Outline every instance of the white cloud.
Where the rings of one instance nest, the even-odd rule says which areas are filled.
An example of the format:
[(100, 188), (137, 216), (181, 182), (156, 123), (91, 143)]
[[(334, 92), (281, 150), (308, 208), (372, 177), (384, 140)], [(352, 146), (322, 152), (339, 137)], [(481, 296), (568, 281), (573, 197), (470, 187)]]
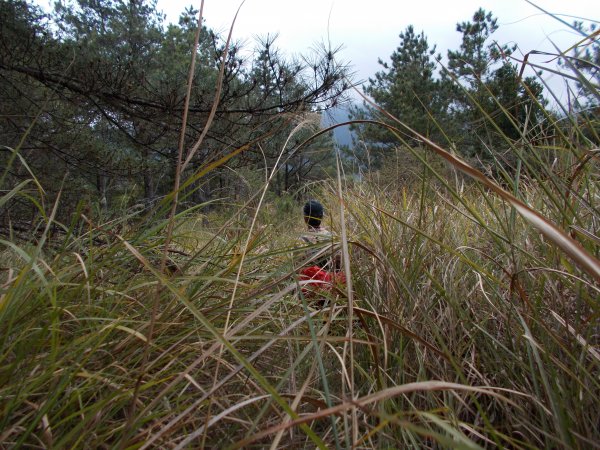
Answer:
[[(366, 1), (354, 0), (306, 0), (302, 1), (246, 0), (240, 11), (234, 31), (234, 38), (247, 40), (257, 35), (279, 33), (278, 43), (282, 49), (290, 53), (305, 52), (317, 43), (330, 38), (333, 46), (343, 45), (342, 59), (353, 62), (357, 71), (358, 78), (365, 79), (377, 70), (377, 57), (386, 59), (397, 46), (399, 33), (412, 23), (417, 31), (424, 30), (431, 45), (437, 44), (438, 50), (445, 54), (448, 48), (457, 48), (460, 43), (460, 35), (455, 31), (456, 23), (468, 20), (480, 6), (494, 13), (501, 28), (494, 36), (501, 43), (516, 42), (524, 53), (534, 49), (552, 50), (551, 39), (563, 49), (576, 41), (574, 34), (564, 25), (542, 13), (524, 0), (467, 0), (441, 1), (437, 0), (405, 1), (375, 0)], [(211, 28), (224, 33), (228, 31), (240, 1), (206, 0), (204, 12), (205, 23)], [(593, 19), (599, 16), (600, 8), (595, 0), (578, 0), (567, 2), (563, 0), (544, 0), (536, 3), (550, 12)], [(179, 13), (189, 4), (189, 0), (159, 0), (158, 7), (167, 13), (169, 20), (176, 21)], [(570, 24), (574, 18), (564, 17)], [(194, 7), (199, 8), (199, 0)]]

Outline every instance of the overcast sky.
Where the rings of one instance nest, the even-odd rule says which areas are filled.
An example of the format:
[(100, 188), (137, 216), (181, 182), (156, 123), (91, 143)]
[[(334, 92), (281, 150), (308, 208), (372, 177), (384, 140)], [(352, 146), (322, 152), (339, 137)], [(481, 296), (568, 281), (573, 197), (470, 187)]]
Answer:
[[(251, 47), (253, 37), (277, 33), (279, 47), (287, 53), (306, 53), (318, 43), (330, 41), (333, 47), (344, 46), (340, 57), (354, 67), (356, 81), (365, 80), (378, 70), (377, 58), (387, 59), (399, 44), (398, 35), (409, 25), (413, 25), (417, 32), (424, 31), (430, 44), (437, 44), (437, 48), (444, 56), (447, 49), (457, 49), (460, 44), (460, 35), (456, 30), (456, 23), (470, 20), (474, 12), (480, 7), (493, 12), (498, 19), (499, 31), (493, 35), (499, 43), (517, 43), (522, 54), (534, 49), (553, 51), (553, 41), (563, 50), (578, 41), (577, 36), (566, 26), (551, 18), (523, 0), (412, 0), (408, 1), (392, 0), (306, 0), (298, 1), (276, 0), (246, 0), (241, 9), (234, 30), (234, 39), (246, 40)], [(549, 12), (559, 15), (570, 24), (577, 17), (595, 21), (600, 20), (600, 2), (596, 0), (540, 0), (535, 3)], [(227, 33), (240, 2), (235, 0), (206, 0), (204, 10), (205, 25), (216, 31)], [(158, 0), (158, 8), (166, 13), (169, 21), (176, 22), (180, 12), (191, 5), (198, 9), (201, 1), (179, 0)], [(537, 57), (538, 62), (545, 59)]]

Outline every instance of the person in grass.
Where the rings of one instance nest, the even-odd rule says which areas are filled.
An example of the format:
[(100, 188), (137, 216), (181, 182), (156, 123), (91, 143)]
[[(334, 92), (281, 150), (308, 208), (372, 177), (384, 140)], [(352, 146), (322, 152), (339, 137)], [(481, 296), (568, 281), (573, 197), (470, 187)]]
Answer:
[(341, 270), (341, 260), (339, 250), (334, 243), (334, 235), (322, 226), (322, 222), (324, 215), (324, 209), (321, 203), (315, 200), (309, 200), (303, 207), (304, 220), (308, 230), (301, 235), (302, 242), (308, 246), (305, 260), (307, 265), (300, 270), (300, 281), (315, 280), (310, 289), (305, 288), (301, 291), (308, 296), (314, 295), (321, 291), (332, 291), (335, 285), (344, 285), (346, 281), (345, 276)]

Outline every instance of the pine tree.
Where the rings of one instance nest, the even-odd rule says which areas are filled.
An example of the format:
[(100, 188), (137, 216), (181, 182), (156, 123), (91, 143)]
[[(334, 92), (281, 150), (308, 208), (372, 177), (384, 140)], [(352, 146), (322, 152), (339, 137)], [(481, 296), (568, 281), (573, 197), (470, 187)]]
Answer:
[[(171, 189), (185, 99), (190, 57), (198, 13), (190, 8), (182, 15), (179, 25), (165, 25), (154, 0), (62, 0), (56, 4), (51, 27), (38, 10), (23, 0), (0, 1), (0, 92), (4, 101), (0, 106), (0, 133), (4, 138), (0, 145), (15, 146), (38, 114), (43, 112), (21, 150), (34, 172), (47, 182), (48, 192), (59, 191), (63, 175), (68, 172), (71, 181), (62, 194), (63, 201), (106, 198), (108, 206), (126, 195), (134, 202), (160, 197)], [(194, 144), (203, 130), (215, 99), (216, 87), (225, 47), (228, 45), (216, 115), (202, 146), (191, 161), (184, 176), (196, 169), (218, 159), (231, 150), (265, 137), (278, 130), (281, 112), (313, 111), (330, 106), (344, 91), (345, 67), (337, 63), (335, 51), (323, 52), (311, 59), (286, 60), (272, 45), (259, 47), (254, 54), (257, 61), (236, 42), (229, 42), (205, 27), (201, 33), (186, 130), (186, 151)], [(258, 144), (229, 163), (229, 169), (257, 163), (251, 152), (259, 153)], [(305, 177), (313, 166), (297, 155), (298, 162), (287, 179)], [(214, 172), (218, 188), (239, 182), (224, 170)], [(253, 69), (263, 63), (276, 69), (260, 80)], [(208, 198), (213, 187), (210, 180), (205, 185)], [(11, 157), (2, 152), (0, 163)]]
[[(434, 78), (436, 63), (441, 56), (435, 54), (436, 46), (430, 47), (424, 32), (416, 34), (413, 26), (409, 26), (399, 35), (400, 44), (390, 57), (390, 62), (378, 61), (382, 68), (374, 77), (369, 79), (364, 91), (378, 105), (421, 134), (429, 137), (438, 138), (437, 128), (432, 117), (441, 121), (445, 109), (440, 91), (440, 82)], [(370, 144), (398, 144), (397, 139), (383, 128), (369, 126), (360, 128), (361, 139)], [(362, 108), (354, 108), (351, 112), (351, 117), (356, 119), (378, 117), (377, 110), (365, 103)], [(375, 151), (374, 158), (377, 164), (377, 155)]]
[(448, 60), (447, 69), (442, 75), (443, 83), (449, 96), (450, 111), (459, 130), (453, 134), (458, 149), (463, 155), (476, 157), (483, 160), (494, 157), (489, 153), (497, 148), (507, 146), (507, 140), (518, 140), (525, 128), (524, 123), (529, 120), (528, 129), (532, 128), (540, 118), (539, 107), (545, 104), (542, 94), (543, 87), (532, 77), (521, 79), (516, 67), (509, 59), (517, 46), (500, 45), (496, 42), (490, 42), (492, 34), (498, 29), (497, 20), (492, 13), (479, 8), (474, 14), (472, 20), (457, 24), (457, 31), (462, 33), (462, 42), (459, 49), (448, 51)]
[(584, 38), (579, 44), (574, 47), (569, 55), (562, 58), (559, 64), (574, 73), (579, 79), (577, 83), (576, 107), (579, 109), (597, 109), (600, 105), (600, 29), (593, 23), (587, 25), (580, 21), (575, 21), (571, 27)]

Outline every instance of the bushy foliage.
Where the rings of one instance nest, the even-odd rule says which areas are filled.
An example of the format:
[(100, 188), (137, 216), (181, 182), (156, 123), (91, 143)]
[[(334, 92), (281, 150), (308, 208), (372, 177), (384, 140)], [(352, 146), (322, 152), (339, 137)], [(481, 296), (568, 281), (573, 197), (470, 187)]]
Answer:
[[(98, 1), (74, 0), (57, 3), (54, 11), (48, 15), (22, 0), (3, 0), (0, 4), (2, 23), (0, 30), (0, 88), (3, 100), (0, 119), (1, 145), (18, 149), (38, 175), (51, 182), (46, 187), (56, 194), (61, 188), (70, 197), (77, 196), (63, 180), (65, 174), (77, 184), (89, 186), (90, 201), (103, 202), (110, 210), (115, 199), (125, 192), (134, 193), (138, 202), (151, 203), (168, 193), (172, 187), (186, 94), (186, 88), (198, 12), (192, 9), (183, 12), (178, 25), (166, 24), (153, 1)], [(225, 149), (248, 147), (244, 153), (229, 163), (230, 168), (272, 166), (278, 157), (275, 147), (266, 144), (275, 133), (288, 134), (296, 124), (298, 115), (323, 110), (338, 100), (345, 88), (343, 80), (345, 69), (337, 62), (333, 50), (291, 59), (279, 52), (272, 36), (259, 41), (254, 53), (244, 52), (239, 43), (230, 42), (203, 26), (201, 32), (191, 93), (184, 144), (187, 149), (192, 147), (204, 129), (213, 105), (218, 102), (211, 130), (188, 167), (188, 175), (222, 157)], [(213, 197), (215, 189), (228, 185), (235, 191), (237, 181), (229, 171), (221, 169), (214, 174), (216, 181), (188, 187), (189, 194), (197, 203)], [(314, 150), (287, 160), (290, 176), (303, 181), (322, 157)], [(280, 192), (290, 189), (293, 183), (281, 181)], [(10, 151), (2, 151), (3, 165), (10, 159)], [(23, 180), (23, 174), (10, 173), (11, 180)], [(215, 98), (216, 86), (220, 83), (219, 98)]]
[[(460, 155), (480, 161), (482, 166), (499, 156), (493, 154), (497, 148), (506, 148), (509, 142), (527, 138), (527, 134), (538, 128), (544, 116), (543, 86), (533, 77), (521, 77), (515, 63), (509, 59), (515, 47), (501, 46), (489, 38), (498, 29), (497, 21), (490, 12), (479, 9), (470, 21), (459, 23), (456, 30), (463, 35), (460, 49), (447, 51), (447, 66), (442, 66), (441, 55), (435, 56), (435, 44), (431, 49), (423, 32), (418, 36), (411, 25), (400, 36), (400, 46), (391, 54), (390, 63), (379, 61), (383, 68), (364, 88), (365, 93), (380, 107), (400, 120), (425, 137), (452, 145)], [(368, 125), (356, 125), (358, 138), (372, 147), (372, 154), (397, 139), (388, 132)], [(355, 119), (375, 118), (389, 123), (390, 119), (366, 102), (362, 108), (356, 108), (352, 114)], [(415, 138), (409, 145), (418, 146), (422, 144)], [(514, 171), (510, 163), (506, 163), (505, 170)]]

